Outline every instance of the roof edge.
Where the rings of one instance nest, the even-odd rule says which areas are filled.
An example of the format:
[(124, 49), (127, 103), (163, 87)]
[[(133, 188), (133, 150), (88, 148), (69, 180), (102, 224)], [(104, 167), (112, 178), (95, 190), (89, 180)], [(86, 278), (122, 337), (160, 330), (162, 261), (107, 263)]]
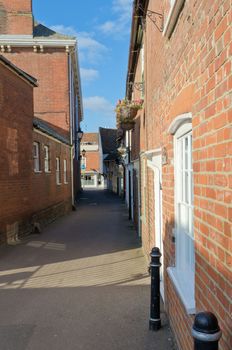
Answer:
[(33, 120), (33, 127), (38, 130), (48, 135), (65, 144), (70, 146), (70, 144), (69, 140), (65, 138), (65, 137), (61, 135), (57, 132), (44, 121), (38, 118), (34, 117)]
[(18, 75), (22, 78), (24, 79), (28, 82), (33, 86), (36, 87), (38, 86), (37, 79), (33, 77), (12, 63), (2, 55), (0, 55), (0, 62), (4, 64), (4, 65), (8, 67), (12, 70)]

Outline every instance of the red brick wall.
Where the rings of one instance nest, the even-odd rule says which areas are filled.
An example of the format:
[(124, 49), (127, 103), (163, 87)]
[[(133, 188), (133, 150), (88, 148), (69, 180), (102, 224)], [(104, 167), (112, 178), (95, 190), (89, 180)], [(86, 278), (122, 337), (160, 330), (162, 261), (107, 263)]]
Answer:
[[(0, 136), (0, 166), (1, 170), (0, 175), (0, 242), (4, 242), (22, 234), (28, 233), (32, 231), (34, 222), (40, 222), (42, 227), (64, 213), (71, 209), (71, 189), (70, 166), (70, 147), (59, 142), (37, 131), (33, 131), (33, 87), (0, 63), (0, 117), (1, 121)], [(33, 141), (40, 142), (41, 170), (38, 174), (33, 171), (33, 164), (32, 149)], [(44, 145), (49, 146), (51, 159), (50, 164), (50, 172), (45, 174), (44, 167)], [(56, 185), (56, 157), (60, 157), (61, 163), (61, 185)], [(63, 160), (67, 159), (67, 184), (64, 184), (64, 169)]]
[(39, 86), (34, 92), (34, 110), (35, 116), (48, 122), (54, 125), (60, 133), (65, 134), (67, 137), (69, 134), (69, 127), (70, 123), (69, 116), (69, 95), (68, 62), (68, 56), (64, 49), (48, 49), (44, 48), (44, 52), (33, 52), (33, 48), (24, 49), (22, 48), (12, 48), (12, 53), (3, 53), (6, 57), (19, 67), (36, 78), (38, 81)]
[(0, 63), (0, 121), (1, 125), (0, 130), (0, 188), (0, 242), (6, 240), (6, 230), (11, 236), (13, 228), (12, 224), (17, 224), (20, 218), (24, 216), (30, 209), (30, 184), (32, 175), (31, 171), (32, 167), (32, 129), (33, 107), (33, 87), (23, 80)]
[[(71, 178), (70, 155), (70, 147), (58, 141), (56, 141), (39, 132), (34, 129), (33, 136), (33, 141), (39, 142), (40, 148), (40, 172), (37, 173), (32, 170), (31, 197), (31, 213), (40, 219), (37, 220), (45, 224), (48, 222), (52, 221), (57, 217), (65, 213), (71, 209)], [(48, 146), (50, 155), (50, 171), (46, 173), (44, 167), (44, 146)], [(60, 157), (60, 184), (56, 185), (56, 157)], [(67, 183), (64, 182), (64, 160), (67, 160)], [(60, 205), (60, 211), (53, 213), (52, 207), (56, 207)], [(42, 215), (44, 211), (45, 215)]]
[(18, 35), (22, 34), (23, 35), (32, 35), (33, 29), (32, 0), (1, 0), (0, 7), (0, 34)]
[(92, 169), (96, 169), (98, 172), (100, 169), (100, 164), (99, 151), (86, 151), (86, 156), (85, 154), (86, 160), (86, 171), (92, 171)]
[[(150, 20), (146, 21), (145, 43), (146, 119), (146, 142), (148, 150), (166, 147), (168, 155), (168, 163), (162, 167), (163, 205), (163, 230), (165, 267), (172, 266), (175, 260), (175, 246), (172, 242), (172, 231), (175, 219), (174, 214), (174, 179), (173, 156), (173, 136), (169, 135), (167, 130), (172, 120), (181, 113), (191, 112), (193, 117), (193, 158), (194, 180), (194, 227), (196, 263), (195, 292), (197, 310), (212, 310), (218, 318), (223, 334), (219, 350), (228, 350), (232, 348), (231, 329), (231, 308), (232, 302), (231, 295), (232, 285), (231, 254), (232, 250), (231, 227), (231, 91), (232, 84), (231, 63), (232, 46), (231, 39), (231, 28), (232, 10), (231, 1), (199, 1), (192, 1), (186, 1), (170, 39), (162, 35)], [(165, 275), (166, 291), (166, 304), (180, 349), (189, 350), (193, 348), (191, 336), (192, 317), (188, 316), (167, 275)], [(143, 243), (148, 254), (154, 235), (154, 204), (151, 176), (149, 170), (147, 174), (146, 217), (146, 224), (143, 223)], [(149, 1), (149, 9), (157, 12), (162, 11), (163, 1)], [(164, 9), (166, 21), (168, 9)]]

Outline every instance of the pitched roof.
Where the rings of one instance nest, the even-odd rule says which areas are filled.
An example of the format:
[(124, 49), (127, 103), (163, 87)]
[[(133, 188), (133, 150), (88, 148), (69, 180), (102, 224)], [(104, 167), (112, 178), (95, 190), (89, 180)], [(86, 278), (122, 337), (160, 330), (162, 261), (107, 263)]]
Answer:
[(0, 55), (0, 62), (4, 64), (4, 65), (8, 67), (16, 73), (16, 74), (25, 79), (32, 85), (36, 87), (37, 85), (38, 87), (37, 81), (36, 79), (24, 71), (22, 70), (12, 63), (7, 59), (4, 56)]
[(33, 37), (38, 38), (43, 38), (41, 37), (48, 39), (65, 39), (63, 40), (70, 39), (77, 39), (73, 36), (70, 36), (58, 33), (55, 31), (35, 21), (34, 23), (33, 36)]
[(34, 128), (35, 128), (47, 134), (48, 135), (53, 137), (65, 144), (69, 145), (70, 143), (69, 139), (68, 139), (61, 135), (49, 125), (49, 124), (42, 120), (38, 118), (34, 117), (33, 120), (33, 124)]
[(113, 152), (117, 150), (117, 143), (116, 139), (117, 137), (117, 129), (114, 129), (102, 128), (100, 126), (99, 131), (101, 139), (103, 154), (108, 154)]
[(83, 137), (81, 141), (81, 143), (87, 142), (94, 143), (98, 144), (98, 140), (99, 134), (97, 133), (85, 133), (84, 132)]

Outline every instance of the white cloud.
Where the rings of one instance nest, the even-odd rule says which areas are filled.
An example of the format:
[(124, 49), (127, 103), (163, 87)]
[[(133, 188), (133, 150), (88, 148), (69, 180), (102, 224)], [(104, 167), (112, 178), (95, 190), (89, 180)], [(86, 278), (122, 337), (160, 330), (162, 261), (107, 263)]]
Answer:
[(100, 26), (99, 27), (100, 30), (105, 34), (110, 34), (110, 35), (114, 34), (118, 36), (119, 35), (121, 36), (129, 33), (130, 29), (129, 24), (131, 19), (132, 7), (132, 0), (113, 0), (112, 5), (112, 11), (115, 15), (116, 16), (115, 20), (111, 20), (107, 21)]
[(83, 100), (84, 108), (91, 111), (100, 116), (103, 115), (111, 117), (114, 115), (114, 107), (108, 100), (103, 97), (99, 96), (91, 96), (93, 97), (84, 98)]
[(77, 37), (77, 33), (75, 29), (73, 27), (61, 25), (53, 25), (55, 26), (50, 26), (50, 28), (54, 31), (62, 34), (71, 36), (76, 37)]
[(83, 84), (86, 81), (92, 81), (98, 78), (99, 76), (99, 72), (97, 70), (93, 69), (80, 68), (80, 71)]
[(103, 56), (108, 50), (105, 46), (95, 39), (94, 40), (94, 36), (92, 33), (84, 32), (77, 32), (73, 27), (61, 25), (54, 25), (56, 26), (51, 26), (51, 29), (55, 31), (63, 34), (72, 36), (77, 37), (77, 41), (79, 50), (80, 61), (88, 61), (88, 63), (97, 63)]

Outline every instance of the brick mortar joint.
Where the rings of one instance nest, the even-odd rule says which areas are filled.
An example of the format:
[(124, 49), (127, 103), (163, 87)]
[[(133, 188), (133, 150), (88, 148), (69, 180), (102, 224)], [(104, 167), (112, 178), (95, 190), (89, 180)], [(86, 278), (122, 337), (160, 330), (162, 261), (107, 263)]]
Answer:
[[(222, 221), (227, 222), (225, 223), (231, 224), (231, 223), (227, 218), (220, 216), (215, 213), (213, 213), (213, 214), (216, 218), (221, 220)], [(195, 206), (194, 205), (194, 209), (198, 208), (201, 211), (205, 212), (211, 215), (212, 215), (212, 212), (212, 211), (206, 209), (201, 207)], [(205, 199), (205, 197), (202, 198)], [(227, 209), (229, 209), (228, 207)]]
[[(217, 286), (217, 290), (218, 288), (223, 294), (228, 301), (229, 302), (231, 302), (232, 299), (228, 296), (230, 295), (225, 294), (225, 291), (220, 288), (220, 284), (214, 281), (212, 277), (208, 274), (206, 270), (204, 270), (199, 264), (198, 266), (202, 272), (204, 272), (211, 281), (211, 282)], [(199, 273), (195, 272), (196, 274), (203, 283), (204, 283), (203, 279), (201, 278), (200, 277)], [(227, 311), (227, 310), (223, 305), (224, 310), (229, 313), (229, 311)], [(221, 302), (217, 297), (216, 295), (217, 300), (221, 303)], [(209, 287), (208, 289), (211, 291), (211, 290)], [(230, 286), (232, 285), (228, 283)]]
[[(215, 243), (215, 240), (211, 239), (208, 235), (207, 237), (202, 231), (198, 230), (195, 226), (194, 231), (196, 232), (205, 238), (216, 247), (222, 249), (225, 253), (229, 253), (230, 256), (231, 252), (226, 248), (222, 246), (218, 243)], [(212, 253), (213, 256), (219, 261), (218, 256), (217, 256), (208, 248), (203, 245), (203, 243), (199, 243), (199, 239), (198, 242), (197, 240), (198, 244), (202, 244), (200, 245), (209, 252)], [(203, 223), (208, 227), (208, 226), (204, 221)], [(228, 266), (226, 265), (222, 262), (226, 267)]]

